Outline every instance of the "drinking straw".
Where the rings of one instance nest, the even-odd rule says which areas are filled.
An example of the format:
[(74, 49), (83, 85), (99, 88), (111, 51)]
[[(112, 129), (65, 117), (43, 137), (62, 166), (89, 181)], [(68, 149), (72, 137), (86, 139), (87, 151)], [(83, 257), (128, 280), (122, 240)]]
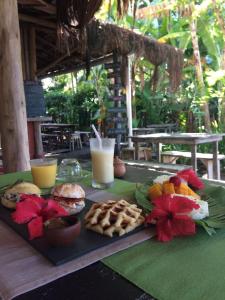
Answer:
[(97, 140), (98, 140), (100, 149), (102, 149), (102, 140), (99, 134), (94, 125), (93, 123), (91, 126), (95, 133)]

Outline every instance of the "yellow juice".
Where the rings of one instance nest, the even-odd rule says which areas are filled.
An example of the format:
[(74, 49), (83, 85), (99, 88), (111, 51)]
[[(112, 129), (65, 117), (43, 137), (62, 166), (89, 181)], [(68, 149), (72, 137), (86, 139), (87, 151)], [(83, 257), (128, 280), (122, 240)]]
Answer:
[(47, 188), (51, 187), (55, 185), (56, 173), (57, 167), (57, 163), (54, 163), (54, 164), (32, 165), (31, 167), (31, 171), (33, 179), (34, 184), (35, 184), (40, 188)]

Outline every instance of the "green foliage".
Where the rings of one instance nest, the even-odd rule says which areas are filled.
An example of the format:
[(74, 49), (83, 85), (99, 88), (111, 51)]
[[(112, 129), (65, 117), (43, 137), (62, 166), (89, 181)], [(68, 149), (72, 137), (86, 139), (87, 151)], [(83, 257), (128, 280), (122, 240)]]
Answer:
[[(156, 90), (152, 89), (151, 80), (154, 69), (150, 62), (140, 58), (136, 58), (134, 75), (135, 85), (133, 104), (135, 115), (133, 122), (133, 127), (143, 127), (152, 123), (178, 123), (180, 132), (186, 132), (192, 124), (195, 132), (205, 132), (202, 105), (208, 101), (213, 132), (225, 132), (225, 76), (221, 66), (225, 44), (225, 38), (221, 28), (212, 1), (207, 7), (203, 5), (206, 1), (200, 0), (194, 3), (193, 15), (181, 16), (179, 12), (183, 4), (191, 4), (188, 0), (178, 0), (166, 14), (162, 11), (144, 19), (138, 19), (134, 20), (131, 11), (119, 21), (116, 14), (116, 1), (112, 0), (110, 12), (108, 10), (108, 5), (105, 1), (102, 9), (97, 16), (112, 23), (116, 23), (126, 28), (135, 28), (135, 31), (162, 42), (178, 47), (184, 51), (184, 59), (183, 80), (180, 90), (175, 94), (170, 94), (166, 65), (159, 67), (159, 80)], [(107, 109), (110, 105), (108, 98), (109, 94), (108, 87), (107, 72), (102, 65), (93, 68), (87, 81), (84, 72), (79, 72), (77, 76), (75, 93), (68, 85), (70, 78), (67, 74), (54, 79), (54, 86), (46, 91), (46, 100), (48, 112), (56, 122), (65, 122), (78, 123), (80, 127), (89, 126), (92, 121), (105, 120)], [(192, 17), (197, 19), (197, 33), (205, 88), (203, 93), (199, 89), (196, 79), (190, 23)], [(165, 3), (165, 1), (159, 0), (152, 1), (148, 0), (137, 0), (138, 8)], [(225, 16), (225, 7), (221, 5), (218, 10), (223, 20)], [(199, 147), (199, 151), (210, 151), (204, 144)], [(220, 142), (220, 152), (225, 153), (225, 144)]]
[(54, 122), (61, 123), (66, 123), (79, 124), (80, 129), (90, 127), (91, 120), (94, 113), (98, 108), (96, 91), (93, 87), (93, 85), (86, 82), (81, 83), (75, 94), (71, 88), (65, 88), (68, 86), (69, 76), (67, 75), (62, 78), (60, 77), (55, 80), (55, 84), (46, 91), (45, 92), (45, 97), (47, 112), (49, 116), (52, 116)]

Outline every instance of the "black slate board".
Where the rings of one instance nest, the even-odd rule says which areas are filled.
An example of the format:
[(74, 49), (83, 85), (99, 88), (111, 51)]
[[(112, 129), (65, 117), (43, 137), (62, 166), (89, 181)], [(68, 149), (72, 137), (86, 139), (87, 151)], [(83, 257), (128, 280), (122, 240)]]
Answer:
[[(6, 223), (28, 242), (31, 245), (46, 258), (55, 265), (60, 265), (67, 262), (71, 260), (82, 256), (94, 250), (98, 249), (102, 247), (110, 244), (116, 241), (133, 234), (143, 229), (143, 226), (140, 226), (131, 232), (120, 237), (116, 236), (112, 238), (98, 234), (89, 230), (85, 229), (84, 225), (82, 222), (81, 232), (79, 236), (70, 246), (64, 247), (50, 247), (44, 237), (35, 239), (30, 241), (27, 229), (27, 225), (21, 225), (17, 224), (11, 219), (11, 215), (12, 211), (6, 208), (0, 204), (0, 219)], [(84, 215), (89, 209), (93, 202), (86, 199), (86, 206), (84, 210), (77, 216), (82, 221)]]

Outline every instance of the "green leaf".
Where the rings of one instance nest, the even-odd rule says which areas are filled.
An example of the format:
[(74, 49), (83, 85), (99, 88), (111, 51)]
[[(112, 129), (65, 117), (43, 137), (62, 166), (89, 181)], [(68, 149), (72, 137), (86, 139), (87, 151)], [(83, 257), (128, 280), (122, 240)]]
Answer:
[(208, 225), (204, 220), (197, 220), (199, 221), (195, 221), (197, 225), (201, 226), (201, 228), (202, 226), (204, 230), (211, 236), (216, 233), (215, 229), (209, 226)]
[(140, 184), (137, 184), (136, 187), (135, 193), (135, 197), (137, 204), (143, 208), (145, 213), (149, 213), (153, 208), (153, 206), (150, 202), (147, 195), (148, 189), (149, 186)]
[(219, 60), (220, 54), (219, 49), (213, 35), (213, 27), (211, 27), (205, 22), (199, 19), (198, 22), (198, 32), (201, 37), (204, 44), (207, 49), (208, 54), (214, 57), (216, 63), (216, 67), (218, 67), (220, 63)]

